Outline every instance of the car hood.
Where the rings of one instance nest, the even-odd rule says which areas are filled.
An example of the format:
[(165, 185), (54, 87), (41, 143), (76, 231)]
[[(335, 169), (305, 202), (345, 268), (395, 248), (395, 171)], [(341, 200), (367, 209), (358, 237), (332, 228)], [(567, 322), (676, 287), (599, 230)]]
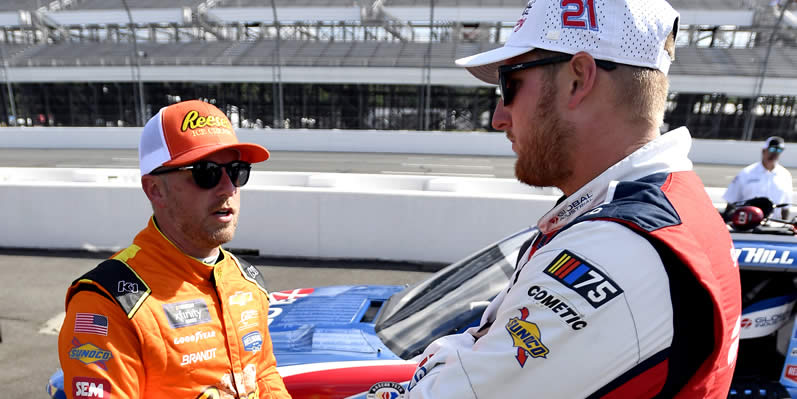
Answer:
[(286, 366), (311, 363), (364, 360), (386, 360), (399, 359), (382, 342), (374, 332), (374, 321), (385, 303), (390, 296), (402, 290), (403, 286), (378, 286), (356, 285), (296, 289), (270, 293), (269, 329), (278, 366)]

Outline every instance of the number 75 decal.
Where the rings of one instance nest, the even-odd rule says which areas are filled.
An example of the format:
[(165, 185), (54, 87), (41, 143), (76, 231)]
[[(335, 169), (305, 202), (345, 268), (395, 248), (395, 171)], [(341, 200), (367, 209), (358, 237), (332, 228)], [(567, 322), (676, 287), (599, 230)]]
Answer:
[(568, 28), (572, 28), (598, 30), (598, 25), (597, 14), (595, 8), (595, 0), (561, 0), (560, 6), (562, 10), (562, 15), (561, 15), (563, 27)]
[(545, 268), (544, 273), (552, 277), (584, 298), (592, 307), (596, 309), (622, 293), (624, 292), (618, 285), (602, 272), (582, 259), (573, 254), (568, 251), (563, 251), (554, 260), (550, 265)]

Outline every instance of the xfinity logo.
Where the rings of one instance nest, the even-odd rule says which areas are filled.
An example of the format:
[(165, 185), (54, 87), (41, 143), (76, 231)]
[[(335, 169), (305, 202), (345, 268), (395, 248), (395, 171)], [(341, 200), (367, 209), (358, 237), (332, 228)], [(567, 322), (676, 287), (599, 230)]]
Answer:
[(211, 322), (210, 314), (206, 302), (202, 299), (196, 299), (182, 302), (162, 304), (162, 306), (169, 323), (172, 328), (180, 328), (188, 326)]

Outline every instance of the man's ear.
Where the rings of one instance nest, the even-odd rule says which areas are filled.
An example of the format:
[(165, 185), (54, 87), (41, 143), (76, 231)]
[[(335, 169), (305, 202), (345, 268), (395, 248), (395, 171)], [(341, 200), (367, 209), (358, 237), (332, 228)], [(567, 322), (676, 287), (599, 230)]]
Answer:
[(155, 208), (161, 208), (165, 206), (167, 200), (168, 192), (165, 181), (160, 177), (147, 174), (141, 177), (141, 182), (142, 188), (149, 200)]
[(582, 103), (589, 94), (593, 92), (597, 77), (597, 66), (592, 56), (585, 52), (579, 52), (573, 56), (572, 60), (568, 64), (568, 74), (569, 84), (568, 93), (569, 97), (568, 102), (568, 107), (573, 109)]

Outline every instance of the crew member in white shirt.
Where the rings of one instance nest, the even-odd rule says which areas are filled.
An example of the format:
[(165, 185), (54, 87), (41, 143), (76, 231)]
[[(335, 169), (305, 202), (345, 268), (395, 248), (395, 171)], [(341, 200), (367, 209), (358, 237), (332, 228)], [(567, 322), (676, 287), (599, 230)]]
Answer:
[[(773, 205), (788, 204), (792, 203), (792, 177), (789, 171), (778, 163), (778, 159), (785, 149), (784, 141), (781, 137), (771, 136), (764, 142), (761, 161), (752, 164), (744, 168), (732, 181), (723, 196), (730, 207), (735, 203), (758, 197), (765, 197), (772, 201)], [(782, 217), (787, 220), (789, 213), (789, 206), (780, 208)]]

